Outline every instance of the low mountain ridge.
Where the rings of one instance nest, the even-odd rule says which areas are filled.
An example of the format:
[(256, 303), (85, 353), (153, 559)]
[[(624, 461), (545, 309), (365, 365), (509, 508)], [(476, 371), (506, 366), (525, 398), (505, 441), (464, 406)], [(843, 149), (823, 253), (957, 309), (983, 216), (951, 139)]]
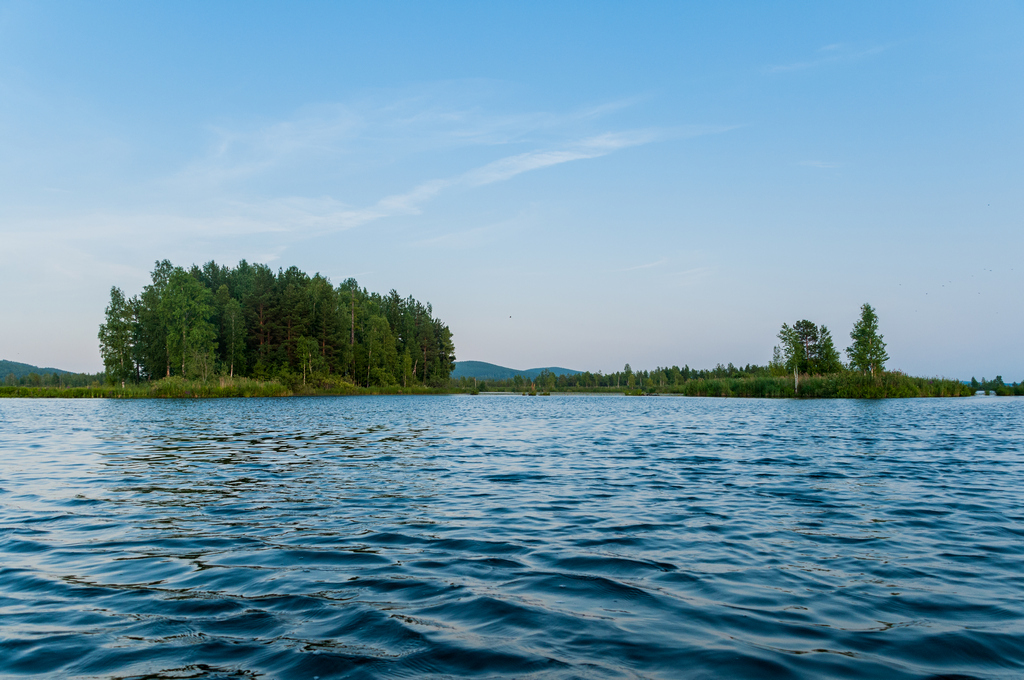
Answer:
[(55, 373), (62, 375), (73, 373), (70, 371), (49, 367), (39, 367), (24, 363), (5, 360), (0, 360), (0, 381), (9, 374), (13, 374), (15, 378), (19, 379), (24, 377), (33, 372), (39, 375)]
[(479, 361), (456, 361), (450, 377), (457, 379), (464, 377), (469, 378), (475, 378), (479, 380), (511, 380), (517, 375), (530, 380), (534, 379), (544, 371), (548, 371), (556, 375), (575, 375), (581, 373), (581, 371), (559, 367), (540, 367), (523, 370), (510, 368)]

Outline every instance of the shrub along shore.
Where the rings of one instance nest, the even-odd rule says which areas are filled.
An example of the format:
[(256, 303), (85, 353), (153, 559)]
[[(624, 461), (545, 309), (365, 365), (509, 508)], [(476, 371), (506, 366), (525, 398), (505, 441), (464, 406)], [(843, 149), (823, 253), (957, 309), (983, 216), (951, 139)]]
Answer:
[[(452, 380), (447, 387), (410, 386), (364, 387), (345, 382), (323, 383), (315, 387), (299, 385), (289, 386), (280, 382), (225, 377), (207, 381), (187, 380), (177, 377), (122, 387), (103, 384), (81, 387), (29, 386), (0, 386), (0, 397), (75, 398), (221, 398), (403, 394), (447, 394), (489, 392), (518, 392), (529, 394), (541, 389), (545, 392), (759, 398), (842, 398), (865, 399), (972, 396), (976, 392), (972, 386), (950, 379), (912, 377), (899, 372), (886, 372), (874, 377), (867, 374), (844, 372), (835, 374), (801, 376), (797, 393), (792, 377), (772, 376), (705, 378), (688, 380), (682, 383), (638, 390), (633, 387), (590, 387), (522, 382), (514, 386), (503, 381)], [(1024, 384), (999, 393), (1024, 395)]]

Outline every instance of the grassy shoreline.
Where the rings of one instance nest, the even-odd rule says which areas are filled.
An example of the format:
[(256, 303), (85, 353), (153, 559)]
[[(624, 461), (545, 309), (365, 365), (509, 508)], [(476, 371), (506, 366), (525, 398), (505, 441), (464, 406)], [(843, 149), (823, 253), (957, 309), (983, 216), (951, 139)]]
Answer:
[[(700, 379), (687, 381), (681, 384), (654, 388), (645, 392), (649, 394), (713, 397), (828, 399), (936, 398), (973, 396), (975, 390), (957, 380), (934, 378), (919, 378), (893, 372), (883, 374), (877, 378), (857, 373), (842, 373), (819, 376), (801, 376), (798, 392), (791, 377), (764, 376), (740, 378)], [(627, 394), (637, 394), (628, 390)]]
[(0, 386), (0, 398), (98, 398), (121, 399), (198, 398), (240, 398), (318, 396), (348, 396), (386, 394), (448, 394), (453, 390), (417, 386), (409, 388), (391, 387), (367, 388), (346, 383), (342, 383), (316, 388), (300, 386), (291, 388), (277, 381), (263, 381), (244, 378), (227, 378), (204, 382), (171, 377), (150, 383), (134, 385), (96, 385), (85, 387), (60, 387)]
[[(797, 393), (792, 378), (772, 376), (690, 380), (683, 383), (639, 390), (629, 387), (573, 387), (551, 390), (551, 392), (636, 395), (645, 394), (709, 397), (829, 399), (834, 398), (868, 399), (972, 396), (975, 389), (956, 380), (935, 378), (918, 378), (891, 371), (876, 378), (856, 373), (844, 373), (820, 376), (803, 376)], [(308, 396), (413, 395), (476, 393), (476, 389), (454, 382), (448, 387), (363, 387), (347, 383), (339, 383), (314, 388), (302, 385), (291, 387), (277, 381), (262, 381), (244, 378), (220, 378), (209, 382), (191, 381), (172, 377), (149, 383), (125, 386), (97, 385), (86, 387), (54, 387), (0, 386), (0, 398), (103, 398), (126, 399), (177, 398), (236, 398)], [(498, 386), (480, 382), (479, 392), (502, 391)]]

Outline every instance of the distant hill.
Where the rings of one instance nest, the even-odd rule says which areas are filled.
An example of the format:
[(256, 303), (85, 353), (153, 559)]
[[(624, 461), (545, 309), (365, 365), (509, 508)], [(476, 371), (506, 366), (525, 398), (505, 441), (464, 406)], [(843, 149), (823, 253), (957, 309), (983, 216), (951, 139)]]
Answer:
[(537, 377), (541, 372), (546, 370), (556, 375), (575, 375), (581, 373), (580, 371), (558, 367), (541, 367), (522, 370), (509, 368), (485, 362), (475, 361), (456, 361), (451, 377), (457, 379), (463, 377), (490, 380), (509, 380), (518, 375), (531, 380)]
[(13, 373), (16, 379), (24, 377), (33, 372), (39, 375), (55, 373), (60, 374), (70, 374), (70, 371), (48, 367), (39, 367), (23, 363), (4, 360), (0, 360), (0, 381), (8, 375)]

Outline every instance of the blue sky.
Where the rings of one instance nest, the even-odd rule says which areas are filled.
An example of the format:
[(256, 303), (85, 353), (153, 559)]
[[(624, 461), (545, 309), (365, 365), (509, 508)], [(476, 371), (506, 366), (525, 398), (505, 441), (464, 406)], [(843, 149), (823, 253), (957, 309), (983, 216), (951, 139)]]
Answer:
[(1022, 3), (431, 3), (0, 3), (0, 358), (91, 372), (102, 369), (95, 337), (112, 284), (133, 295), (145, 285), (154, 261), (236, 263), (240, 258), (322, 273), (336, 283), (352, 275), (372, 291), (396, 290), (428, 302), (453, 331), (458, 356), (522, 368), (547, 364), (602, 371), (673, 364), (767, 363), (780, 324), (804, 318), (828, 325), (842, 347), (863, 301), (876, 306), (894, 367), (916, 374), (1024, 380), (1024, 257), (1024, 7)]

